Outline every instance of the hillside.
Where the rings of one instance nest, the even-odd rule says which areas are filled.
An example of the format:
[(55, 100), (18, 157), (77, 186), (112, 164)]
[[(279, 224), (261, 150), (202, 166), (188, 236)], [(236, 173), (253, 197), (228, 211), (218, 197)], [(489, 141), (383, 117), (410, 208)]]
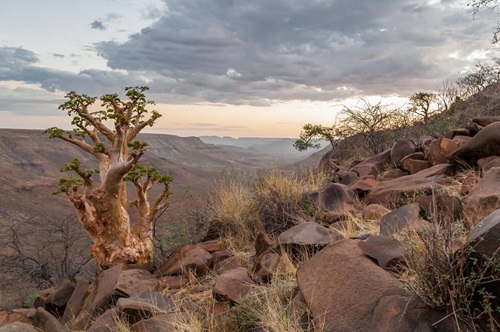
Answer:
[[(17, 221), (40, 215), (57, 218), (73, 213), (72, 208), (63, 195), (53, 196), (51, 194), (61, 176), (60, 168), (66, 163), (77, 157), (90, 168), (94, 164), (92, 158), (73, 146), (57, 139), (50, 139), (39, 130), (26, 130), (0, 129), (0, 187), (4, 189), (0, 199), (0, 224), (5, 225)], [(225, 169), (251, 170), (259, 168), (263, 163), (258, 154), (229, 151), (218, 146), (204, 143), (198, 138), (156, 134), (140, 134), (139, 139), (148, 142), (148, 150), (144, 157), (144, 161), (149, 161), (163, 173), (174, 176), (173, 189), (177, 195), (172, 195), (172, 208), (170, 212), (179, 210), (181, 201), (186, 199), (184, 193), (199, 194)]]

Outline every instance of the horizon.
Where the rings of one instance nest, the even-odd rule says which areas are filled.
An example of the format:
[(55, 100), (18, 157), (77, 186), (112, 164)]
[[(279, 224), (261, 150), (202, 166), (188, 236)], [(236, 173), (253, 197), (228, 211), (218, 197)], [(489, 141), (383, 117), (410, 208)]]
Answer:
[(153, 130), (182, 137), (211, 135), (238, 137), (298, 137), (305, 123), (332, 125), (341, 106), (355, 104), (360, 98), (402, 105), (413, 92), (438, 90), (444, 81), (453, 82), (477, 63), (493, 58), (499, 48), (489, 42), (499, 15), (485, 11), (473, 16), (465, 1), (407, 0), (362, 1), (355, 3), (345, 0), (298, 3), (288, 0), (248, 3), (229, 0), (210, 4), (199, 0), (149, 0), (145, 2), (91, 0), (85, 3), (55, 0), (48, 4), (33, 0), (24, 0), (21, 4), (13, 0), (9, 0), (0, 16), (0, 27), (4, 33), (0, 40), (0, 127), (39, 129), (55, 126), (67, 128), (71, 120), (57, 108), (70, 90), (95, 96), (110, 93), (123, 94), (124, 86), (149, 85), (148, 98), (157, 102), (156, 109), (164, 115)]

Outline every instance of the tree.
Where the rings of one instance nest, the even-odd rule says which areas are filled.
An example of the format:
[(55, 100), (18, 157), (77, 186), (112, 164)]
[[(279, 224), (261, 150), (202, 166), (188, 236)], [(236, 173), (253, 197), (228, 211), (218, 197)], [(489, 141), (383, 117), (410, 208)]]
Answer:
[[(467, 6), (471, 6), (473, 9), (473, 15), (475, 15), (483, 8), (488, 9), (486, 10), (492, 11), (497, 8), (500, 4), (500, 0), (473, 0), (467, 4)], [(492, 41), (493, 44), (496, 44), (500, 42), (500, 25), (497, 25), (494, 29), (494, 31)]]
[(433, 104), (435, 104), (437, 100), (437, 96), (435, 94), (426, 92), (419, 92), (414, 94), (409, 98), (411, 106), (410, 105), (410, 110), (417, 115), (422, 117), (425, 126), (427, 124), (430, 116), (438, 111), (434, 107), (433, 109)]
[(333, 151), (345, 136), (344, 135), (341, 128), (335, 125), (328, 127), (317, 125), (307, 124), (304, 125), (300, 135), (299, 139), (294, 142), (294, 147), (299, 151), (304, 151), (310, 148), (317, 149), (321, 147), (320, 141), (324, 140), (329, 142)]
[[(156, 110), (150, 111), (146, 108), (154, 103), (147, 100), (144, 93), (148, 87), (129, 87), (125, 89), (127, 99), (122, 101), (117, 94), (105, 94), (100, 99), (102, 108), (95, 111), (90, 110), (98, 98), (72, 92), (66, 95), (67, 101), (58, 107), (72, 117), (73, 130), (68, 131), (54, 127), (45, 130), (52, 138), (58, 138), (76, 146), (94, 157), (98, 164), (98, 169), (85, 169), (77, 158), (60, 169), (64, 172), (73, 171), (78, 177), (64, 177), (60, 179), (58, 188), (55, 193), (64, 192), (75, 208), (81, 224), (90, 237), (93, 243), (91, 251), (97, 265), (104, 268), (121, 262), (134, 263), (146, 263), (152, 261), (154, 252), (153, 239), (153, 225), (155, 217), (168, 207), (170, 192), (169, 187), (172, 177), (159, 174), (157, 170), (149, 165), (138, 165), (139, 160), (144, 154), (147, 143), (135, 140), (138, 134), (147, 126), (152, 126), (161, 115)], [(136, 227), (132, 228), (127, 208), (127, 192), (125, 179), (132, 182), (137, 192), (137, 199), (131, 204), (138, 209)], [(150, 204), (148, 194), (156, 183), (163, 185), (162, 190)], [(114, 127), (107, 126), (110, 121)]]
[(457, 84), (463, 97), (468, 97), (479, 92), (483, 90), (490, 85), (496, 83), (500, 82), (500, 58), (494, 58), (491, 63), (478, 63), (472, 71), (466, 75), (462, 77), (457, 80)]
[(385, 148), (384, 139), (380, 132), (384, 130), (397, 128), (398, 111), (396, 109), (392, 109), (382, 104), (381, 101), (375, 104), (370, 104), (366, 99), (360, 99), (361, 105), (350, 107), (344, 106), (344, 107), (340, 114), (340, 120), (339, 124), (346, 136), (351, 136), (359, 133), (365, 137), (369, 149), (375, 154), (380, 152)]

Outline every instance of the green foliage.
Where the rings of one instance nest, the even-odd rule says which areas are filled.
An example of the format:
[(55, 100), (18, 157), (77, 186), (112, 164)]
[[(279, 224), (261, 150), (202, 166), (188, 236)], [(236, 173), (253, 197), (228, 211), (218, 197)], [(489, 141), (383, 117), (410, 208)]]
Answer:
[(58, 185), (60, 186), (51, 194), (55, 195), (58, 194), (62, 192), (66, 192), (71, 189), (72, 190), (76, 190), (84, 184), (84, 181), (81, 179), (70, 177), (64, 177), (60, 179)]
[(49, 134), (49, 138), (59, 138), (63, 136), (67, 132), (59, 128), (55, 127), (52, 127), (47, 129), (43, 132)]
[(23, 307), (26, 308), (34, 308), (35, 301), (38, 295), (37, 292), (31, 292), (27, 294), (23, 301)]
[(124, 180), (133, 182), (138, 181), (142, 178), (145, 177), (152, 183), (168, 184), (174, 179), (168, 175), (163, 175), (158, 172), (156, 168), (151, 166), (149, 163), (145, 163), (144, 165), (138, 164), (125, 176)]
[(454, 129), (459, 127), (458, 114), (451, 116), (446, 116), (437, 118), (431, 121), (427, 124), (426, 129), (427, 133), (435, 137), (441, 137), (450, 131)]
[(318, 125), (307, 124), (304, 125), (301, 133), (299, 139), (294, 142), (294, 147), (299, 151), (304, 151), (310, 148), (317, 149), (321, 147), (320, 141), (323, 140), (329, 141), (334, 149), (340, 139), (342, 139), (342, 135), (339, 129), (335, 126), (329, 127)]

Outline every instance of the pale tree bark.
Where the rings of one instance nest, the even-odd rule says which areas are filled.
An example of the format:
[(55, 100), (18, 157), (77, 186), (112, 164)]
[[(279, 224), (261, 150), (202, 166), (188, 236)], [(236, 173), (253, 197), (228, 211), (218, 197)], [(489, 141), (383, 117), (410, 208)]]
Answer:
[[(59, 107), (73, 117), (73, 124), (76, 128), (70, 133), (57, 128), (51, 128), (46, 131), (53, 137), (58, 137), (93, 155), (98, 163), (98, 171), (83, 169), (77, 159), (66, 165), (63, 171), (74, 171), (79, 175), (79, 179), (65, 178), (61, 180), (59, 191), (65, 193), (74, 206), (82, 226), (93, 241), (92, 254), (98, 266), (110, 266), (121, 262), (132, 263), (146, 263), (152, 261), (154, 252), (153, 239), (153, 221), (157, 215), (168, 207), (170, 177), (159, 175), (155, 168), (138, 166), (139, 160), (143, 154), (146, 144), (141, 142), (133, 141), (142, 129), (153, 124), (160, 114), (154, 111), (149, 115), (146, 106), (152, 102), (146, 101), (143, 92), (148, 88), (127, 88), (128, 101), (121, 101), (116, 94), (100, 97), (105, 111), (89, 111), (89, 108), (97, 99), (72, 92), (66, 97), (70, 100)], [(137, 191), (138, 220), (136, 229), (132, 228), (127, 210), (127, 195), (125, 179), (132, 180)], [(150, 205), (148, 201), (148, 193), (156, 182), (163, 185), (163, 189)], [(114, 129), (109, 128), (104, 122), (114, 119)], [(99, 181), (95, 182), (92, 175), (99, 172)], [(147, 178), (141, 183), (143, 177)]]

